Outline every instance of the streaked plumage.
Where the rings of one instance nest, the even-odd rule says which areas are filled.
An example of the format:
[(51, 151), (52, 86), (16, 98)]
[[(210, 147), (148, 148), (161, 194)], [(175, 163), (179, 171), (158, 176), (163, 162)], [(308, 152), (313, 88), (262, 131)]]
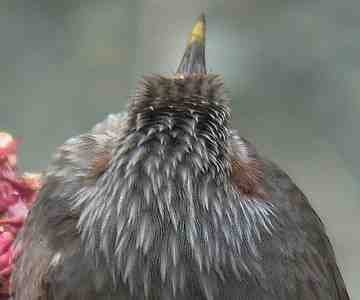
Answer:
[(240, 137), (231, 129), (229, 104), (223, 90), (223, 82), (219, 76), (207, 74), (203, 58), (204, 36), (199, 39), (192, 37), (176, 76), (153, 76), (145, 78), (135, 97), (131, 101), (127, 113), (110, 116), (88, 133), (71, 139), (59, 148), (47, 173), (45, 184), (32, 210), (18, 244), (25, 251), (19, 256), (14, 281), (15, 300), (106, 300), (142, 300), (221, 300), (345, 300), (349, 299), (330, 244), (321, 221), (309, 204), (306, 198), (289, 177), (274, 164), (260, 156), (249, 142)]

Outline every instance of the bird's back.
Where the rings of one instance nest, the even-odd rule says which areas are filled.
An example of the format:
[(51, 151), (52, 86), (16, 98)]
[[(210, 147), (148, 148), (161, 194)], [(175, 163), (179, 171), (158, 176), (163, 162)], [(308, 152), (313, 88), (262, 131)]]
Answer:
[[(135, 300), (145, 299), (174, 300), (192, 299), (205, 300), (226, 299), (230, 300), (251, 299), (265, 300), (294, 299), (344, 300), (348, 299), (344, 284), (335, 261), (334, 254), (321, 222), (302, 193), (285, 173), (272, 163), (259, 157), (250, 144), (232, 133), (231, 152), (234, 165), (232, 175), (224, 182), (218, 183), (214, 172), (194, 172), (189, 161), (190, 156), (180, 163), (173, 179), (165, 183), (166, 188), (158, 190), (157, 196), (151, 188), (152, 180), (157, 180), (155, 175), (146, 182), (144, 173), (139, 173), (139, 188), (150, 189), (149, 199), (143, 194), (143, 199), (137, 199), (137, 190), (127, 195), (130, 206), (126, 206), (123, 225), (128, 248), (120, 243), (102, 256), (91, 256), (96, 249), (106, 250), (117, 238), (108, 234), (118, 234), (110, 222), (102, 243), (96, 244), (96, 237), (87, 236), (94, 244), (83, 243), (81, 236), (89, 229), (101, 233), (101, 228), (93, 227), (78, 231), (92, 216), (82, 213), (74, 208), (72, 201), (79, 201), (76, 197), (84, 197), (83, 190), (76, 191), (75, 178), (82, 181), (86, 188), (97, 188), (93, 177), (80, 178), (80, 157), (94, 157), (118, 142), (114, 132), (121, 132), (122, 121), (127, 115), (119, 116), (119, 126), (109, 132), (99, 127), (92, 133), (70, 141), (61, 148), (58, 158), (63, 167), (50, 169), (47, 183), (40, 193), (39, 198), (31, 213), (19, 242), (24, 250), (17, 263), (18, 267), (14, 279), (16, 300), (114, 299)], [(156, 201), (155, 206), (133, 208), (130, 203)], [(72, 168), (73, 178), (68, 178), (70, 183), (64, 182), (60, 175)], [(150, 169), (158, 163), (154, 157), (141, 162)], [(256, 168), (256, 175), (247, 177), (237, 171), (249, 172), (251, 167)], [(166, 207), (167, 200), (177, 207), (176, 214), (171, 215), (171, 207)], [(68, 197), (62, 198), (65, 185), (69, 185)], [(245, 180), (252, 189), (245, 189), (240, 183)], [(78, 166), (64, 165), (64, 160), (71, 164), (77, 161)], [(99, 205), (90, 209), (105, 209)], [(170, 192), (175, 198), (168, 199)], [(164, 215), (160, 212), (161, 202)]]

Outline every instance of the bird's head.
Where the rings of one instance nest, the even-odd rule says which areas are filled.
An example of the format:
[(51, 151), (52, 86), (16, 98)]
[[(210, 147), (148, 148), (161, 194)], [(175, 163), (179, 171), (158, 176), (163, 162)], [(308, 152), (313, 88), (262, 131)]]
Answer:
[(227, 101), (224, 91), (222, 78), (218, 75), (207, 73), (205, 54), (206, 26), (204, 15), (201, 15), (197, 20), (192, 30), (180, 63), (175, 74), (168, 76), (162, 76), (158, 75), (145, 77), (135, 96), (130, 102), (129, 111), (130, 121), (131, 127), (139, 129), (156, 124), (167, 116), (173, 118), (180, 118), (185, 119), (194, 117), (197, 121), (203, 117), (211, 115), (216, 119), (220, 119), (226, 123), (229, 117)]

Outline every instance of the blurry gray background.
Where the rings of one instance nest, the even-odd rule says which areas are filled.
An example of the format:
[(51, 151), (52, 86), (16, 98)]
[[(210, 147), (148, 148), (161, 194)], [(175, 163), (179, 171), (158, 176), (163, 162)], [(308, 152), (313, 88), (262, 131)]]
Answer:
[(45, 168), (56, 147), (71, 136), (86, 131), (109, 113), (123, 110), (142, 75), (152, 73), (173, 73), (179, 61), (192, 24), (199, 13), (206, 12), (208, 24), (207, 55), (208, 69), (224, 76), (233, 107), (233, 124), (243, 136), (255, 143), (259, 151), (281, 165), (306, 193), (326, 224), (352, 299), (360, 299), (360, 161), (358, 157), (360, 140), (360, 0), (226, 0), (181, 0), (103, 0), (0, 0), (0, 127), (21, 138), (21, 167), (37, 171)]

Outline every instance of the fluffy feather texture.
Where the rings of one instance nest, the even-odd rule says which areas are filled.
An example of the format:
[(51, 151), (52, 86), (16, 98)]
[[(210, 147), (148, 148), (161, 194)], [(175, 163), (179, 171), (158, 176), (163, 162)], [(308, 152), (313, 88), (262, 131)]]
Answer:
[(71, 139), (60, 147), (47, 173), (44, 185), (18, 242), (18, 247), (26, 247), (27, 251), (19, 256), (13, 280), (16, 300), (70, 300), (74, 299), (175, 300), (189, 299), (204, 300), (256, 300), (349, 300), (330, 244), (322, 223), (302, 193), (287, 175), (271, 162), (261, 157), (250, 143), (238, 136), (229, 126), (230, 113), (221, 78), (213, 75), (188, 75), (190, 76), (169, 78), (158, 76), (146, 78), (130, 105), (127, 114), (112, 115), (88, 133)]

